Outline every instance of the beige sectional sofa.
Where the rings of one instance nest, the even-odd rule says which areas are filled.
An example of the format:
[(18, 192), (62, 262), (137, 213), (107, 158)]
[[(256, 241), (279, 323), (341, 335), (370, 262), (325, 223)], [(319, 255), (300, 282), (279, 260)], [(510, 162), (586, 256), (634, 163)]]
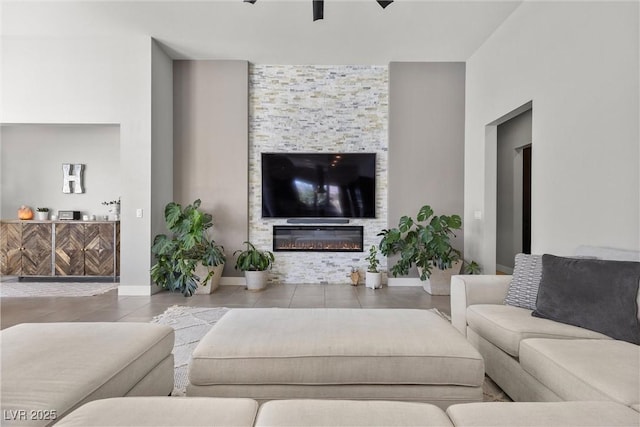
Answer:
[[(640, 346), (620, 340), (616, 340), (597, 332), (531, 315), (532, 310), (505, 305), (504, 302), (512, 276), (504, 275), (481, 275), (477, 276), (453, 276), (451, 286), (451, 307), (452, 323), (478, 350), (484, 358), (486, 372), (513, 400), (525, 402), (550, 401), (613, 401), (639, 411), (640, 405)], [(589, 251), (582, 249), (577, 252), (581, 255), (602, 255), (597, 249)], [(613, 257), (615, 252), (607, 251), (606, 256)], [(631, 259), (637, 255), (631, 254)]]
[(120, 322), (110, 323), (104, 322), (78, 323), (24, 323), (0, 331), (1, 353), (1, 395), (2, 418), (0, 424), (4, 426), (39, 426), (50, 425), (80, 405), (93, 400), (124, 396), (168, 396), (173, 388), (173, 360), (174, 330), (170, 327), (156, 324)]
[(451, 405), (446, 411), (432, 404), (412, 402), (334, 400), (284, 400), (270, 401), (260, 405), (255, 400), (240, 398), (189, 397), (184, 398), (150, 397), (117, 398), (91, 402), (81, 407), (55, 425), (60, 427), (131, 426), (215, 426), (260, 427), (279, 426), (283, 427), (378, 426), (405, 426), (510, 427), (520, 425), (554, 427), (578, 426), (582, 427), (621, 426), (631, 427), (640, 425), (640, 413), (614, 402), (510, 403), (472, 403)]

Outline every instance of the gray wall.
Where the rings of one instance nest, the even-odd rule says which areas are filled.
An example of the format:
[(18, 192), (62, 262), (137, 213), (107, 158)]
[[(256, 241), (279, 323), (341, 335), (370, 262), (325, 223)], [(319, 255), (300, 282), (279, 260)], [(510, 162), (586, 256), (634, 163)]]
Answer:
[[(389, 68), (389, 162), (388, 219), (390, 227), (396, 227), (401, 216), (408, 215), (414, 217), (423, 204), (429, 204), (437, 214), (454, 214), (463, 215), (463, 206), (465, 95), (465, 64), (456, 62), (450, 63), (413, 63), (391, 62)], [(463, 251), (463, 231), (453, 241), (454, 247)], [(414, 268), (412, 276), (418, 276)], [(394, 265), (391, 258), (389, 266)]]
[(198, 198), (202, 200), (202, 208), (214, 216), (213, 238), (224, 246), (227, 257), (224, 276), (241, 276), (241, 272), (234, 270), (234, 260), (232, 254), (248, 237), (248, 61), (184, 61), (174, 61), (174, 175), (173, 180), (175, 201), (186, 205)]
[[(147, 213), (151, 218), (151, 235), (153, 240), (155, 235), (166, 232), (164, 217), (164, 208), (167, 203), (173, 200), (173, 62), (154, 40), (152, 46), (152, 69), (151, 76), (152, 88), (151, 95), (152, 121), (151, 136), (152, 140), (151, 151), (151, 212)], [(159, 287), (152, 285), (151, 293), (159, 291)], [(153, 256), (149, 252), (153, 264)]]
[[(17, 218), (17, 208), (23, 204), (33, 207), (49, 207), (52, 212), (60, 210), (80, 210), (83, 214), (108, 215), (108, 208), (101, 202), (118, 199), (120, 195), (120, 128), (116, 125), (51, 125), (25, 124), (23, 125), (3, 125), (0, 129), (1, 151), (1, 188), (2, 208), (1, 217), (5, 219)], [(85, 194), (66, 194), (62, 192), (62, 163), (81, 163), (85, 165), (84, 176)]]
[(496, 261), (498, 270), (511, 274), (514, 264), (514, 256), (522, 251), (522, 204), (523, 196), (522, 192), (523, 166), (522, 148), (532, 143), (532, 111), (529, 110), (497, 126), (497, 224)]

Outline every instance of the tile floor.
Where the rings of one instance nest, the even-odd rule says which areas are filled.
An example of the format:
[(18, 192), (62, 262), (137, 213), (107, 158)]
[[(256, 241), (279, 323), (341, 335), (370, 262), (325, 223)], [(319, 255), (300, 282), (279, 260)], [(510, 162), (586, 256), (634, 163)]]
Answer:
[(368, 289), (361, 285), (356, 287), (348, 285), (287, 285), (277, 284), (259, 292), (249, 292), (241, 286), (222, 286), (211, 295), (196, 295), (188, 299), (177, 293), (163, 292), (150, 296), (118, 296), (115, 290), (102, 295), (87, 297), (52, 297), (0, 298), (0, 327), (3, 329), (19, 323), (32, 322), (96, 321), (130, 321), (147, 322), (173, 305), (240, 308), (263, 307), (318, 308), (411, 308), (422, 309), (435, 308), (450, 315), (450, 296), (431, 296), (420, 287), (386, 287), (376, 290)]

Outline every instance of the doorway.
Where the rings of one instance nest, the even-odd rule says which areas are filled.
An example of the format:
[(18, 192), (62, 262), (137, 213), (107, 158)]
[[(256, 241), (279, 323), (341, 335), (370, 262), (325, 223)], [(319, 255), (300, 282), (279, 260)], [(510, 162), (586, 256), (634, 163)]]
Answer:
[(526, 254), (531, 254), (531, 173), (532, 151), (531, 145), (523, 148), (523, 179), (522, 183), (523, 199), (522, 226), (522, 252)]
[(497, 125), (497, 179), (496, 242), (496, 271), (505, 274), (513, 274), (514, 258), (517, 253), (531, 253), (531, 178), (532, 156), (532, 110), (530, 109)]

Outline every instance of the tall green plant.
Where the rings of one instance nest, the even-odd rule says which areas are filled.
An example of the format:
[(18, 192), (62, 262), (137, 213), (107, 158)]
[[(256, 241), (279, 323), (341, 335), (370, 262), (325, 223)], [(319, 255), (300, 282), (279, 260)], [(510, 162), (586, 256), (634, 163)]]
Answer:
[(431, 274), (431, 270), (434, 266), (442, 270), (449, 268), (460, 258), (460, 252), (451, 246), (450, 237), (455, 236), (454, 230), (461, 229), (462, 221), (459, 215), (434, 215), (434, 211), (428, 204), (419, 209), (415, 222), (411, 217), (405, 216), (401, 217), (397, 228), (385, 229), (377, 235), (382, 237), (379, 247), (382, 254), (386, 256), (399, 254), (400, 258), (390, 270), (394, 277), (398, 275), (407, 275), (413, 264), (422, 269), (420, 280), (426, 280)]
[(206, 266), (215, 266), (225, 262), (224, 248), (208, 237), (208, 231), (213, 224), (211, 215), (200, 210), (201, 201), (198, 199), (183, 208), (180, 204), (173, 202), (166, 205), (164, 214), (166, 225), (171, 235), (160, 234), (155, 237), (151, 250), (157, 262), (151, 268), (151, 279), (160, 287), (174, 291), (180, 291), (186, 296), (191, 296), (197, 288), (199, 281), (205, 286), (214, 274), (211, 270), (203, 280), (194, 273), (199, 262)]

